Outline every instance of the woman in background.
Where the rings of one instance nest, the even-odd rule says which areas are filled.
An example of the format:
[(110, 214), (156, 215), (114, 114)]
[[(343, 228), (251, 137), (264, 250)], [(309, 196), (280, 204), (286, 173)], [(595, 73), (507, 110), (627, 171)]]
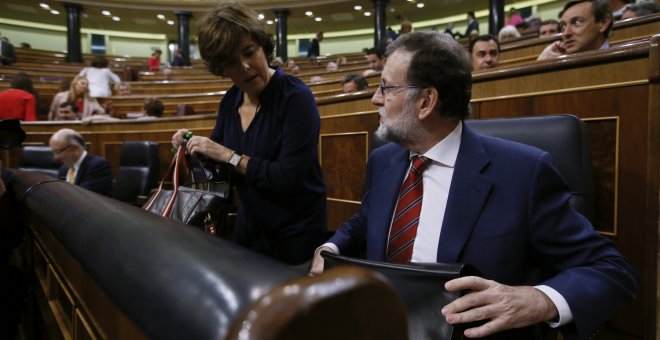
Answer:
[(153, 52), (152, 56), (148, 58), (148, 68), (150, 72), (158, 73), (160, 70), (160, 59), (162, 52), (159, 48)]
[(0, 93), (0, 119), (16, 119), (24, 121), (33, 121), (37, 120), (36, 113), (36, 103), (35, 94), (30, 77), (25, 73), (17, 73), (11, 81), (10, 88), (1, 92)]
[[(241, 202), (234, 234), (236, 243), (290, 265), (300, 264), (312, 258), (314, 251), (325, 240), (326, 226), (326, 191), (318, 156), (318, 144), (320, 128), (320, 119), (313, 95), (304, 83), (296, 77), (284, 74), (281, 68), (273, 69), (268, 67), (275, 47), (270, 32), (254, 11), (239, 3), (226, 2), (221, 4), (207, 15), (200, 27), (198, 43), (202, 57), (207, 63), (211, 73), (232, 79), (233, 84), (221, 101), (215, 126), (210, 137), (193, 136), (186, 145), (190, 152), (218, 162), (228, 163), (233, 166)], [(175, 147), (180, 145), (186, 130), (178, 130), (171, 140)]]
[(105, 57), (98, 55), (93, 57), (91, 63), (91, 67), (84, 68), (79, 74), (79, 76), (83, 76), (87, 78), (89, 83), (89, 95), (92, 97), (107, 97), (112, 95), (111, 84), (118, 86), (121, 82), (120, 78), (108, 68), (108, 62)]
[(69, 90), (58, 93), (54, 96), (49, 114), (49, 120), (62, 120), (57, 114), (58, 109), (62, 103), (67, 102), (74, 103), (80, 110), (77, 118), (80, 119), (97, 114), (105, 114), (105, 109), (99, 104), (97, 100), (89, 95), (89, 87), (87, 78), (82, 76), (76, 76), (71, 82)]

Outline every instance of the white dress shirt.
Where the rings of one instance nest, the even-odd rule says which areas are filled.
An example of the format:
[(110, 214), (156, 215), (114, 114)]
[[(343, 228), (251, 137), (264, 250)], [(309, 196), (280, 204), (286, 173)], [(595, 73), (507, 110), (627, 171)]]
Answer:
[[(83, 150), (83, 152), (77, 161), (74, 163), (73, 168), (74, 170), (72, 183), (75, 183), (75, 178), (76, 178), (81, 164), (83, 160), (86, 156), (87, 155), (87, 151), (85, 150)], [(66, 178), (67, 181), (70, 179)]]

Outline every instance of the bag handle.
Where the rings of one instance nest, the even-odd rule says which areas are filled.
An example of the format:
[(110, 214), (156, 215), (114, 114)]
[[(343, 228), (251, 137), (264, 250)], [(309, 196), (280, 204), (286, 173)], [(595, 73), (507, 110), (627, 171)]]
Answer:
[(181, 168), (185, 162), (185, 154), (186, 148), (184, 142), (178, 148), (176, 153), (171, 162), (166, 173), (160, 183), (157, 191), (148, 201), (145, 206), (145, 210), (149, 210), (155, 200), (156, 197), (162, 192), (165, 181), (171, 176), (173, 187), (173, 192), (165, 207), (161, 213), (161, 216), (166, 217), (170, 215), (175, 200), (178, 193), (179, 181), (179, 175)]

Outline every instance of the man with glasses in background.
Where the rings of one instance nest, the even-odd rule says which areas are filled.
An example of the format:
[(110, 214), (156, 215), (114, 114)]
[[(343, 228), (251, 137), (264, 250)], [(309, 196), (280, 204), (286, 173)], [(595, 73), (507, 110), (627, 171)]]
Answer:
[(433, 313), (451, 324), (478, 323), (468, 326), (464, 334), (471, 339), (495, 334), (497, 339), (540, 339), (549, 327), (559, 327), (566, 339), (588, 338), (612, 315), (618, 306), (634, 297), (637, 281), (634, 270), (609, 241), (595, 232), (589, 221), (570, 207), (570, 190), (547, 153), (532, 147), (478, 134), (462, 122), (470, 113), (471, 84), (471, 65), (467, 50), (449, 35), (430, 31), (420, 31), (401, 36), (388, 47), (380, 88), (373, 96), (372, 103), (379, 107), (380, 124), (376, 134), (392, 142), (374, 150), (368, 160), (364, 195), (358, 213), (350, 219), (323, 245), (316, 250), (310, 269), (312, 275), (322, 273), (324, 265), (321, 250), (352, 256), (365, 256), (368, 260), (395, 263), (466, 263), (475, 267), (481, 276), (468, 276), (448, 281), (443, 289), (468, 293)]
[(112, 196), (113, 188), (110, 165), (106, 159), (91, 154), (86, 151), (84, 139), (79, 133), (71, 129), (66, 128), (57, 131), (50, 137), (49, 144), (55, 158), (63, 163), (62, 167), (60, 168), (58, 177), (71, 183), (106, 196)]
[(557, 57), (562, 55), (609, 48), (609, 44), (607, 40), (611, 31), (613, 23), (611, 7), (607, 0), (577, 0), (573, 1), (569, 1), (559, 15), (560, 19), (560, 33), (562, 33), (562, 37), (561, 41), (556, 41), (545, 48), (539, 56), (537, 60), (543, 60)]

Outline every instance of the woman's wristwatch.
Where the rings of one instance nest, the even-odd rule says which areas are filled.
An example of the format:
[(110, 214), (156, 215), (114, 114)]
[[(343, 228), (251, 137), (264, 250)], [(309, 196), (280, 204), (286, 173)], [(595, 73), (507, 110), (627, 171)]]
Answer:
[(242, 158), (242, 155), (238, 154), (234, 151), (233, 151), (229, 158), (227, 162), (228, 163), (235, 167), (237, 167)]

